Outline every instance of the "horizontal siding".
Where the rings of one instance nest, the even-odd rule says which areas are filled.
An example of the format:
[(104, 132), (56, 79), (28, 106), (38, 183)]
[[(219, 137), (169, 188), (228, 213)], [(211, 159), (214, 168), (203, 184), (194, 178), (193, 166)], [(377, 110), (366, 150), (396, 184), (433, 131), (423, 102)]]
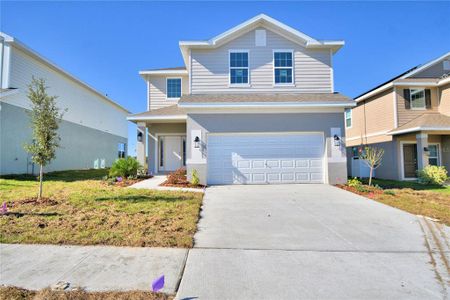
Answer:
[[(197, 94), (219, 92), (318, 92), (328, 93), (332, 91), (331, 64), (331, 58), (330, 51), (326, 50), (307, 50), (299, 45), (290, 41), (275, 33), (267, 30), (267, 43), (265, 47), (255, 47), (255, 31), (253, 30), (240, 37), (214, 50), (197, 50), (191, 50), (192, 78), (191, 94)], [(295, 86), (277, 87), (273, 85), (273, 49), (290, 49), (294, 50), (294, 80)], [(249, 50), (250, 87), (229, 87), (229, 49), (244, 49)]]
[(440, 113), (445, 115), (450, 116), (450, 83), (439, 88), (440, 97), (439, 110)]
[(352, 127), (346, 129), (347, 146), (384, 142), (392, 140), (392, 136), (387, 135), (382, 133), (394, 129), (395, 124), (394, 121), (394, 93), (392, 89), (386, 91), (364, 101), (359, 102), (357, 107), (352, 109)]
[(149, 85), (148, 93), (149, 99), (149, 110), (157, 109), (169, 106), (176, 104), (179, 100), (171, 100), (166, 98), (167, 93), (166, 90), (166, 78), (182, 77), (182, 94), (188, 94), (188, 89), (189, 83), (188, 76), (176, 76), (172, 75), (170, 76), (151, 76), (148, 81)]
[(439, 108), (437, 92), (437, 88), (430, 88), (431, 92), (431, 109), (418, 110), (408, 109), (405, 108), (405, 101), (403, 95), (403, 90), (408, 86), (397, 87), (397, 92), (398, 122), (398, 126), (401, 126), (410, 121), (426, 113), (439, 113)]
[(127, 126), (126, 113), (113, 106), (106, 100), (96, 94), (68, 77), (16, 48), (12, 48), (11, 57), (11, 64), (10, 87), (19, 88), (19, 93), (4, 98), (1, 101), (24, 108), (30, 108), (31, 103), (27, 97), (27, 86), (31, 83), (32, 77), (45, 79), (49, 94), (58, 96), (56, 101), (57, 105), (60, 109), (67, 109), (63, 116), (64, 120), (127, 138)]

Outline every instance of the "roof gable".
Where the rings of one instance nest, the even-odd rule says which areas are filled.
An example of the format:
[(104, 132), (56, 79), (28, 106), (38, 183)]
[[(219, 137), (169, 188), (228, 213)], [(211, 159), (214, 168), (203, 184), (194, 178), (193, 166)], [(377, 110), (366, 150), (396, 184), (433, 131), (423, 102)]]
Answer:
[(311, 37), (264, 14), (260, 14), (255, 17), (244, 22), (208, 40), (198, 41), (180, 41), (179, 43), (185, 63), (187, 64), (189, 53), (189, 49), (201, 49), (216, 48), (253, 30), (259, 27), (265, 28), (307, 48), (325, 48), (330, 49), (334, 52), (338, 51), (344, 44), (344, 41), (332, 41), (318, 40)]

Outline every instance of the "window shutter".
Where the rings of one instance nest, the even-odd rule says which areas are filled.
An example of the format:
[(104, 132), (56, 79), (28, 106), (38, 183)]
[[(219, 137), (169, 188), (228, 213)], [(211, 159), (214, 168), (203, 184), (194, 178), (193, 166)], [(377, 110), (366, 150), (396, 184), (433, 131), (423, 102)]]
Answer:
[(404, 88), (403, 93), (405, 104), (405, 109), (409, 109), (411, 108), (410, 97), (410, 91), (409, 89), (405, 89)]
[(425, 97), (426, 109), (431, 109), (431, 94), (430, 89), (425, 89)]

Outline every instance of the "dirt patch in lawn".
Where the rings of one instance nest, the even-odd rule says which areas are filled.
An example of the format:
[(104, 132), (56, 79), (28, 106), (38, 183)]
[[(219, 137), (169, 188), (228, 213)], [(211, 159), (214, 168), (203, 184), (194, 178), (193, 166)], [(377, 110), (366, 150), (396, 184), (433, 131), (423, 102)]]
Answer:
[(44, 300), (126, 300), (166, 300), (173, 299), (173, 296), (160, 293), (156, 293), (143, 291), (134, 291), (112, 292), (97, 292), (75, 291), (53, 291), (49, 289), (44, 289), (40, 291), (33, 291), (15, 287), (0, 287), (0, 299), (3, 300)]
[(450, 196), (444, 193), (421, 190), (414, 190), (410, 188), (392, 189), (384, 189), (363, 185), (357, 188), (344, 185), (338, 185), (338, 187), (388, 205), (404, 210), (413, 214), (427, 216), (438, 220), (446, 225), (450, 226)]

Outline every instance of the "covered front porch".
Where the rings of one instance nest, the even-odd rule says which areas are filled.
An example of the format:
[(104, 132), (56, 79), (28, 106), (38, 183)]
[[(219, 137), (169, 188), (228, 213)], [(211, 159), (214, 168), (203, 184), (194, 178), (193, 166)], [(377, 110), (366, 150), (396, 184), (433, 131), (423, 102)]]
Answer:
[(441, 133), (433, 132), (421, 131), (416, 133), (399, 136), (396, 137), (399, 156), (399, 163), (400, 179), (405, 180), (412, 180), (417, 178), (417, 172), (429, 165), (443, 166), (448, 170), (450, 170), (450, 131)]
[(186, 114), (175, 105), (167, 107), (133, 115), (127, 119), (137, 124), (137, 136), (136, 149), (137, 159), (141, 165), (146, 166), (149, 174), (155, 175), (158, 174), (166, 174), (186, 166), (187, 151), (186, 134)]

